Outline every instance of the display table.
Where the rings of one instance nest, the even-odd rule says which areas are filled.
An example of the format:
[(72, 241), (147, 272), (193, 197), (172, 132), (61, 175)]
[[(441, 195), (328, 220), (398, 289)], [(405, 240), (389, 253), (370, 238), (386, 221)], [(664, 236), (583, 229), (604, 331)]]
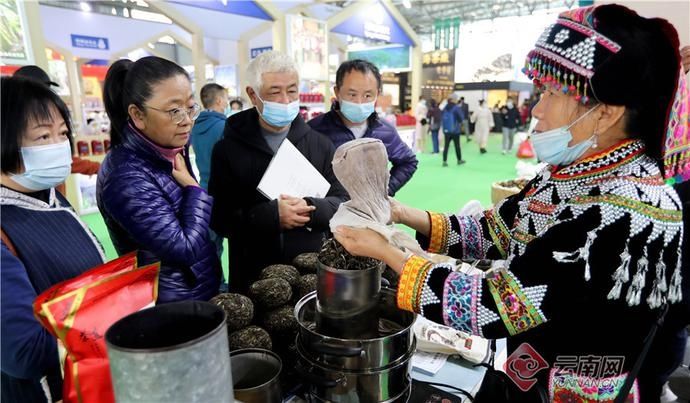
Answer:
[(416, 127), (417, 126), (411, 125), (413, 126), (400, 126), (396, 127), (398, 134), (405, 144), (409, 147), (414, 150), (413, 145)]
[[(413, 367), (410, 374), (413, 379), (423, 381), (450, 385), (459, 388), (463, 389), (473, 396), (476, 392), (481, 384), (485, 371), (485, 367), (475, 367), (467, 361), (456, 356), (451, 356), (437, 373), (433, 375), (419, 370)], [(495, 368), (503, 368), (506, 358), (506, 342), (504, 338), (497, 341), (497, 349), (495, 361)], [(285, 403), (306, 403), (306, 400), (299, 396), (289, 393), (287, 397), (282, 401)], [(461, 398), (463, 402), (469, 402), (467, 398), (452, 389), (433, 385), (435, 387), (453, 394)]]
[[(433, 375), (420, 371), (413, 367), (411, 374), (413, 379), (429, 382), (446, 384), (463, 389), (472, 395), (474, 395), (480, 386), (486, 370), (484, 367), (473, 367), (473, 364), (456, 356), (451, 356), (441, 369), (437, 373)], [(501, 369), (506, 359), (506, 344), (505, 339), (497, 340), (496, 367)], [(452, 389), (441, 387), (434, 385), (434, 386), (460, 397), (464, 397)], [(470, 400), (466, 398), (463, 398), (463, 402)]]

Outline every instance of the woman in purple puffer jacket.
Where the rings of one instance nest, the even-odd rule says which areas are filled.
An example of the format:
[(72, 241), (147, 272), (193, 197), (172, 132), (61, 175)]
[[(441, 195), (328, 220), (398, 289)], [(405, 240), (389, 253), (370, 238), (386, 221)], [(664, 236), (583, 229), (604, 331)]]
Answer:
[(208, 240), (208, 230), (213, 200), (199, 185), (191, 173), (191, 165), (187, 156), (188, 142), (194, 119), (198, 116), (200, 109), (194, 100), (189, 77), (184, 69), (174, 63), (158, 57), (145, 57), (135, 62), (120, 60), (112, 65), (106, 76), (104, 104), (111, 121), (111, 140), (113, 148), (106, 157), (98, 175), (97, 192), (98, 206), (107, 226), (115, 248), (120, 255), (137, 250), (140, 265), (161, 261), (157, 303), (185, 300), (207, 300), (218, 293), (221, 269), (215, 246)]

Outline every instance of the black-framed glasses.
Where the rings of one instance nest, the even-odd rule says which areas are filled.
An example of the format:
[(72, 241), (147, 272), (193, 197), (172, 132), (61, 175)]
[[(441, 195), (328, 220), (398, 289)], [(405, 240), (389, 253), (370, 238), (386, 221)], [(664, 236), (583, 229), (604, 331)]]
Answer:
[(188, 108), (176, 108), (168, 110), (164, 110), (149, 106), (144, 105), (147, 108), (162, 112), (168, 113), (173, 123), (178, 124), (184, 121), (187, 116), (193, 121), (197, 119), (201, 111), (201, 107), (195, 103), (192, 107)]

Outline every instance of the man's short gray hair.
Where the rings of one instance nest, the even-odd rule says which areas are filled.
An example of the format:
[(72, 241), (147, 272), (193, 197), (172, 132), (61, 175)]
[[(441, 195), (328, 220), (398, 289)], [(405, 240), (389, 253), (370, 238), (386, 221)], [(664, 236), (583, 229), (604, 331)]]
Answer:
[(266, 73), (295, 73), (299, 78), (299, 73), (295, 62), (287, 54), (277, 51), (269, 51), (261, 54), (250, 62), (247, 69), (247, 80), (249, 85), (257, 92), (261, 92), (262, 80), (262, 75)]

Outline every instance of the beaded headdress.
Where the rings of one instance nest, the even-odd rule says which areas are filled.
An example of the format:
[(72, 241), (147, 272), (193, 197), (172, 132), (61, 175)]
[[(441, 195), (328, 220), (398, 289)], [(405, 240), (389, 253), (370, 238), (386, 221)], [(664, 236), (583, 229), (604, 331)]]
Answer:
[[(592, 88), (592, 79), (598, 67), (621, 50), (621, 46), (596, 30), (596, 21), (594, 17), (595, 6), (567, 10), (560, 14), (556, 22), (548, 27), (538, 39), (533, 50), (528, 54), (523, 71), (538, 87), (549, 86), (570, 95), (586, 106), (593, 97), (596, 101), (596, 89)], [(676, 184), (690, 179), (690, 97), (685, 75), (681, 70), (676, 91), (669, 107), (663, 141), (663, 154), (664, 176), (669, 184)]]
[(594, 30), (593, 12), (594, 6), (566, 11), (560, 14), (555, 24), (549, 25), (537, 41), (534, 49), (528, 54), (523, 72), (538, 86), (548, 85), (574, 96), (580, 102), (587, 105), (593, 93), (590, 80), (598, 66), (621, 49), (620, 45)]

